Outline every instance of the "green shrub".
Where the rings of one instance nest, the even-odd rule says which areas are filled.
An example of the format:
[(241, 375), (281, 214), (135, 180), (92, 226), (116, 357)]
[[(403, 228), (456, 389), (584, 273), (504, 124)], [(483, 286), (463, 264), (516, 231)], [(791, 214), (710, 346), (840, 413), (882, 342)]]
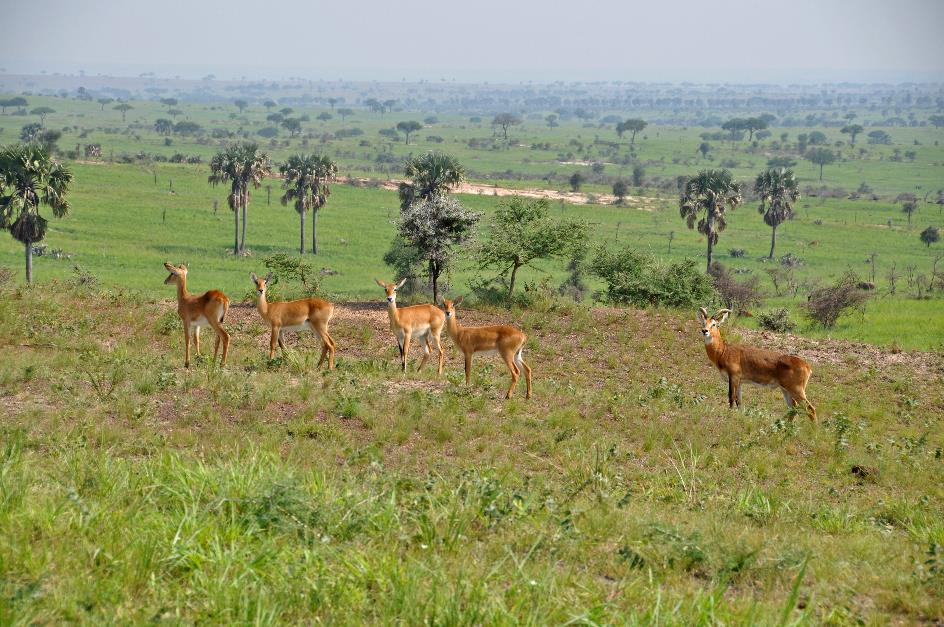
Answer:
[(796, 328), (796, 323), (790, 318), (789, 311), (785, 308), (777, 309), (761, 313), (758, 317), (759, 326), (764, 329), (780, 333), (792, 331)]
[(614, 304), (626, 304), (641, 307), (657, 306), (680, 307), (691, 307), (713, 301), (717, 296), (709, 276), (700, 271), (693, 260), (686, 260), (665, 264), (658, 262), (651, 256), (628, 247), (616, 252), (600, 247), (590, 265), (590, 272), (607, 283), (605, 291), (598, 296), (602, 301)]

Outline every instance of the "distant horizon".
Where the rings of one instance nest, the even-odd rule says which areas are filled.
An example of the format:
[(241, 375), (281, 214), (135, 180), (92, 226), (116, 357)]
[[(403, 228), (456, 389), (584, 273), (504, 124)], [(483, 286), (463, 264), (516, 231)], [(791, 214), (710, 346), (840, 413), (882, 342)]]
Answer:
[(777, 74), (761, 70), (744, 70), (733, 76), (699, 74), (688, 76), (679, 73), (663, 72), (657, 77), (648, 72), (633, 76), (620, 76), (607, 74), (575, 76), (557, 75), (527, 75), (515, 72), (490, 73), (486, 70), (464, 72), (449, 76), (434, 74), (423, 75), (418, 71), (375, 71), (365, 68), (323, 70), (316, 68), (280, 68), (276, 71), (260, 68), (221, 66), (123, 64), (58, 66), (12, 67), (8, 64), (0, 69), (0, 76), (47, 77), (70, 77), (199, 81), (212, 74), (215, 80), (229, 82), (280, 81), (301, 80), (331, 82), (436, 83), (502, 84), (607, 83), (682, 84), (705, 85), (719, 84), (776, 86), (832, 84), (860, 84), (864, 85), (913, 83), (928, 84), (944, 83), (944, 72), (901, 72), (886, 70), (861, 71), (853, 73), (826, 69), (782, 71)]

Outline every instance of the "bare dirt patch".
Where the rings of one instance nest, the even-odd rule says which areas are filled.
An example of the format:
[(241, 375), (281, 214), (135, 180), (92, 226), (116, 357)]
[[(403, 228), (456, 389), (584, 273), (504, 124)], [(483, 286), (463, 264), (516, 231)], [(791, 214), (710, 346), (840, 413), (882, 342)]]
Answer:
[[(516, 189), (478, 183), (462, 183), (452, 191), (459, 194), (482, 195), (501, 197), (513, 196), (560, 201), (578, 205), (593, 204), (616, 204), (616, 196), (609, 194), (600, 194), (532, 188)], [(660, 199), (654, 197), (636, 196), (625, 196), (624, 207), (648, 211), (653, 211), (658, 207)], [(362, 178), (349, 177), (341, 181), (347, 184), (355, 186), (376, 186), (382, 189), (396, 191), (402, 180), (379, 181)]]

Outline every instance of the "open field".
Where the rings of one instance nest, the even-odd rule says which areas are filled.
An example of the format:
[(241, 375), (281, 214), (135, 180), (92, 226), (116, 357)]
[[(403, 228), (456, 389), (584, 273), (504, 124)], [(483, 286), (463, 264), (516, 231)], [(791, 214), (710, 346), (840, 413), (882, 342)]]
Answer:
[[(232, 214), (225, 205), (225, 190), (207, 185), (208, 166), (178, 164), (124, 165), (75, 163), (76, 180), (71, 217), (52, 221), (45, 245), (68, 253), (72, 258), (36, 257), (36, 274), (40, 282), (71, 277), (75, 263), (105, 285), (138, 291), (150, 297), (169, 297), (173, 290), (163, 285), (163, 261), (186, 262), (192, 267), (190, 290), (222, 289), (238, 301), (251, 290), (248, 273), (263, 271), (262, 258), (273, 253), (297, 251), (298, 219), (295, 212), (278, 204), (279, 181), (272, 178), (272, 205), (268, 205), (265, 186), (255, 192), (251, 206), (248, 245), (254, 255), (242, 258), (232, 257)], [(799, 321), (798, 309), (811, 285), (830, 282), (850, 268), (866, 280), (871, 277), (870, 253), (876, 252), (875, 283), (879, 286), (865, 314), (846, 317), (832, 331), (801, 327), (802, 333), (816, 337), (831, 336), (905, 348), (939, 349), (944, 341), (944, 308), (935, 292), (931, 300), (917, 300), (907, 284), (908, 273), (929, 276), (940, 244), (928, 249), (916, 237), (920, 230), (939, 221), (940, 207), (926, 204), (914, 215), (910, 230), (903, 215), (891, 202), (813, 198), (800, 201), (797, 218), (778, 229), (778, 257), (789, 252), (802, 258), (804, 264), (795, 270), (799, 293), (777, 297), (764, 270), (771, 265), (762, 258), (769, 250), (769, 230), (750, 201), (733, 213), (718, 246), (719, 257), (727, 266), (758, 276), (769, 295), (767, 306), (787, 306)], [(372, 280), (390, 273), (381, 259), (395, 233), (391, 221), (399, 209), (394, 191), (337, 184), (326, 207), (319, 212), (319, 256), (307, 255), (316, 269), (329, 268), (339, 274), (324, 277), (324, 292), (342, 300), (381, 297)], [(666, 259), (704, 258), (704, 239), (679, 220), (676, 199), (665, 196), (647, 196), (643, 203), (628, 202), (629, 206), (552, 204), (552, 214), (584, 218), (592, 224), (593, 239), (613, 245), (631, 245)], [(523, 271), (523, 281), (537, 284), (546, 278), (554, 288), (565, 278), (562, 265), (556, 264)], [(0, 238), (0, 263), (21, 272), (22, 246), (7, 236)], [(467, 282), (477, 271), (467, 255), (453, 276), (454, 293), (467, 290)], [(463, 203), (487, 214), (503, 199), (486, 195), (461, 195)], [(897, 295), (889, 295), (886, 275), (894, 263), (900, 276)], [(746, 250), (746, 257), (732, 258), (726, 254), (732, 247)]]
[[(23, 285), (23, 245), (3, 233), (0, 245), (0, 624), (102, 623), (351, 624), (944, 624), (944, 242), (925, 247), (917, 235), (930, 226), (944, 227), (944, 131), (931, 120), (944, 106), (938, 85), (755, 86), (632, 84), (461, 85), (429, 83), (234, 82), (0, 75), (0, 90), (27, 95), (29, 106), (0, 113), (0, 145), (16, 142), (36, 106), (48, 106), (44, 128), (59, 131), (58, 155), (75, 173), (69, 217), (49, 220), (45, 254), (34, 257), (34, 285)], [(814, 368), (808, 391), (819, 421), (787, 413), (779, 391), (745, 385), (743, 412), (727, 409), (727, 386), (708, 361), (693, 310), (610, 308), (594, 298), (605, 285), (591, 276), (582, 303), (558, 293), (567, 273), (562, 260), (521, 268), (518, 286), (529, 304), (500, 308), (478, 302), (470, 286), (483, 276), (468, 245), (447, 280), (447, 296), (467, 295), (458, 315), (464, 324), (514, 323), (528, 335), (524, 356), (534, 369), (534, 398), (502, 399), (509, 375), (497, 357), (476, 356), (471, 387), (464, 387), (461, 352), (443, 332), (447, 371), (402, 372), (376, 279), (394, 279), (383, 259), (393, 240), (404, 160), (433, 148), (457, 157), (468, 175), (454, 196), (484, 217), (477, 241), (488, 239), (487, 220), (512, 193), (550, 198), (550, 215), (587, 221), (592, 245), (646, 251), (662, 263), (691, 259), (704, 269), (705, 240), (679, 217), (678, 180), (706, 168), (726, 167), (746, 185), (745, 202), (730, 214), (714, 255), (740, 280), (758, 279), (766, 295), (754, 314), (784, 306), (799, 326), (792, 335), (760, 331), (755, 317), (739, 315), (723, 327), (725, 338), (798, 354)], [(249, 272), (265, 273), (264, 258), (279, 252), (298, 258), (298, 213), (280, 204), (281, 180), (271, 176), (251, 196), (245, 256), (234, 256), (227, 186), (210, 186), (208, 159), (230, 144), (255, 140), (278, 162), (297, 152), (322, 153), (337, 161), (341, 174), (318, 218), (319, 254), (303, 256), (323, 276), (319, 293), (337, 304), (330, 331), (338, 345), (336, 370), (316, 370), (320, 347), (312, 335), (287, 334), (288, 353), (268, 361), (269, 332), (253, 305)], [(163, 262), (188, 263), (190, 293), (220, 288), (230, 296), (231, 359), (224, 369), (209, 363), (213, 332), (203, 330), (203, 355), (183, 369), (182, 332)], [(794, 159), (802, 193), (794, 219), (778, 227), (776, 257), (749, 185), (771, 158)], [(867, 305), (828, 330), (810, 324), (801, 314), (809, 293), (851, 271), (873, 285)], [(768, 137), (706, 140), (726, 119), (771, 111), (775, 118)], [(840, 158), (823, 172), (802, 157), (800, 135), (821, 132)], [(306, 119), (297, 137), (265, 117), (286, 105)], [(650, 120), (634, 140), (616, 137), (614, 117)], [(490, 121), (503, 110), (521, 115), (506, 141)], [(613, 181), (632, 178), (638, 175), (624, 206), (612, 202)], [(199, 130), (158, 134), (156, 119), (199, 124)], [(407, 119), (423, 122), (408, 144), (389, 130)], [(94, 100), (102, 94), (128, 99), (127, 116)], [(797, 262), (777, 286), (770, 275), (788, 253)], [(840, 128), (851, 119), (866, 126), (854, 146)], [(896, 197), (915, 193), (918, 208), (909, 221)], [(370, 110), (369, 99), (392, 99), (385, 113)], [(276, 289), (295, 297), (301, 288), (286, 279)], [(886, 131), (889, 143), (868, 143), (868, 132)], [(567, 183), (575, 171), (587, 177), (578, 192)], [(101, 144), (102, 156), (84, 154), (89, 144)]]
[[(944, 620), (941, 452), (944, 441), (944, 363), (938, 353), (897, 354), (843, 343), (764, 339), (734, 327), (727, 334), (795, 349), (814, 364), (810, 395), (819, 408), (820, 422), (784, 418), (780, 394), (749, 386), (744, 413), (726, 409), (722, 382), (710, 367), (689, 312), (574, 309), (517, 313), (513, 320), (529, 332), (526, 356), (535, 369), (535, 399), (498, 400), (507, 373), (493, 358), (478, 358), (472, 388), (463, 388), (460, 359), (449, 339), (446, 375), (399, 373), (383, 309), (373, 304), (341, 306), (331, 329), (340, 349), (337, 370), (315, 372), (316, 345), (310, 336), (290, 346), (282, 365), (265, 363), (266, 331), (253, 308), (233, 308), (228, 325), (234, 337), (229, 367), (221, 371), (204, 360), (185, 372), (173, 303), (70, 287), (45, 296), (43, 289), (6, 291), (0, 301), (2, 440), (0, 471), (0, 559), (4, 574), (0, 595), (3, 623), (173, 620), (251, 623), (385, 621), (462, 623), (793, 623), (931, 623)], [(459, 319), (471, 323), (498, 320), (494, 314), (466, 310)]]

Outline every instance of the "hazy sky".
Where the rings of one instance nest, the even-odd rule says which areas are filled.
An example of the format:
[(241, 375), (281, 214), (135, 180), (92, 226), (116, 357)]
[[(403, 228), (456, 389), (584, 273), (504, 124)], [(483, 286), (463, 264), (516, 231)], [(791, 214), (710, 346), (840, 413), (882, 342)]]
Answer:
[(944, 0), (702, 0), (633, 2), (629, 0), (587, 0), (566, 3), (541, 0), (479, 0), (472, 2), (417, 0), (378, 2), (331, 0), (223, 1), (179, 0), (0, 0), (4, 27), (0, 43), (0, 66), (11, 72), (47, 71), (131, 74), (152, 70), (161, 75), (201, 76), (211, 71), (219, 77), (283, 78), (292, 75), (330, 79), (349, 79), (568, 80), (581, 79), (774, 82), (814, 80), (944, 80)]

